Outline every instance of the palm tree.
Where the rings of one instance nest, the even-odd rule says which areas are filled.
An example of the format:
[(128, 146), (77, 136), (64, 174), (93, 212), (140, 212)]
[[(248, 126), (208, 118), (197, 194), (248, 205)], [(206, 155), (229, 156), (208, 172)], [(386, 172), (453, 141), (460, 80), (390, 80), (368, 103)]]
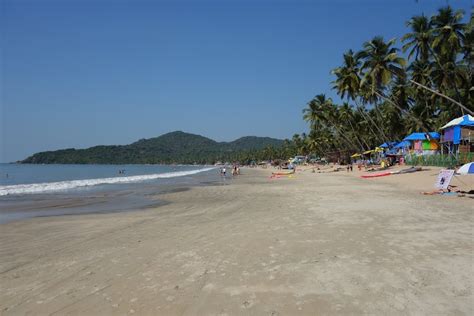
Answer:
[(336, 80), (332, 83), (334, 84), (333, 89), (335, 89), (343, 100), (347, 94), (347, 98), (354, 100), (357, 98), (360, 84), (360, 61), (351, 49), (343, 55), (343, 65), (333, 70), (332, 73), (336, 75)]
[(408, 59), (411, 59), (414, 54), (415, 56), (415, 60), (419, 61), (428, 62), (431, 51), (432, 35), (432, 27), (429, 19), (425, 15), (411, 17), (412, 18), (405, 24), (411, 28), (412, 32), (404, 35), (401, 39), (402, 42), (408, 42), (402, 46), (403, 52), (406, 52), (410, 48)]
[(396, 103), (404, 110), (408, 110), (412, 101), (411, 97), (412, 93), (411, 88), (407, 85), (407, 81), (405, 76), (401, 77), (396, 77), (392, 83), (390, 87), (390, 98)]
[[(340, 121), (348, 123), (350, 127), (354, 137), (356, 139), (362, 150), (364, 149), (361, 139), (358, 132), (357, 133), (352, 122), (354, 121), (354, 117), (352, 109), (348, 102), (344, 102), (342, 106), (339, 109), (339, 118), (338, 118)], [(366, 143), (367, 147), (369, 146)]]
[[(336, 79), (333, 83), (333, 87), (341, 97), (342, 99), (347, 98), (347, 100), (352, 99), (356, 104), (357, 108), (359, 108), (358, 99), (361, 96), (360, 60), (352, 50), (348, 50), (343, 56), (343, 65), (333, 70), (332, 73), (336, 75)], [(369, 118), (367, 121), (374, 125), (376, 129), (378, 129), (380, 134), (383, 135), (383, 133), (377, 124)], [(372, 132), (377, 138), (377, 134), (373, 132), (372, 128), (369, 125), (369, 128)], [(365, 111), (361, 111), (362, 115), (364, 116), (366, 115)]]
[(431, 20), (433, 27), (431, 31), (433, 38), (432, 47), (439, 56), (442, 62), (451, 61), (455, 61), (457, 55), (462, 49), (463, 42), (465, 38), (464, 33), (465, 24), (461, 23), (464, 13), (462, 10), (453, 11), (453, 9), (449, 6), (438, 9), (438, 14), (433, 16)]
[[(458, 60), (458, 55), (470, 50), (472, 48), (464, 48), (470, 44), (469, 31), (468, 26), (461, 22), (464, 14), (462, 10), (454, 11), (449, 5), (438, 10), (438, 14), (433, 16), (431, 20), (433, 27), (433, 41), (432, 46), (439, 60), (435, 74), (435, 80), (438, 85), (438, 89), (445, 94), (450, 94), (450, 90), (454, 92), (453, 97), (455, 96), (460, 103), (469, 104), (469, 89), (473, 86), (468, 78), (471, 71), (469, 65), (464, 62), (460, 63)], [(461, 112), (467, 111), (472, 114), (471, 112), (461, 105)], [(469, 35), (466, 41), (466, 33)]]
[[(395, 41), (393, 39), (385, 43), (382, 37), (377, 37), (363, 44), (364, 50), (363, 50), (357, 54), (363, 59), (363, 63), (361, 69), (366, 71), (364, 78), (361, 82), (361, 86), (365, 84), (364, 79), (370, 80), (371, 91), (366, 92), (370, 95), (373, 94), (377, 97), (382, 99), (396, 107), (401, 112), (405, 112), (409, 115), (413, 115), (407, 111), (400, 105), (384, 95), (384, 91), (393, 78), (400, 78), (405, 80), (406, 74), (403, 67), (406, 63), (405, 60), (397, 55), (398, 48), (391, 47)], [(422, 84), (413, 81), (412, 79), (407, 79), (411, 82), (414, 83), (418, 86)], [(412, 118), (419, 120), (418, 118), (414, 117)], [(432, 89), (428, 88), (428, 90), (433, 91)]]
[(365, 73), (361, 81), (361, 85), (364, 85), (370, 78), (371, 87), (372, 91), (382, 92), (396, 74), (399, 76), (404, 75), (404, 68), (406, 62), (403, 58), (398, 56), (397, 53), (398, 49), (394, 47), (395, 39), (392, 39), (387, 42), (384, 41), (383, 37), (377, 36), (370, 41), (363, 43), (363, 50), (357, 53), (357, 57), (363, 61), (361, 68)]
[[(312, 130), (318, 128), (318, 125), (322, 127), (323, 130), (327, 130), (334, 131), (338, 136), (342, 138), (356, 148), (358, 147), (352, 140), (348, 138), (342, 130), (337, 120), (337, 108), (333, 102), (331, 98), (326, 98), (325, 94), (318, 94), (308, 104), (308, 108), (303, 109), (303, 119), (309, 123)], [(338, 141), (335, 137), (333, 141)]]
[(464, 59), (466, 62), (470, 70), (470, 74), (472, 77), (472, 73), (474, 66), (474, 49), (473, 51), (474, 45), (474, 7), (471, 12), (471, 15), (469, 21), (465, 26), (465, 32), (464, 45), (463, 49)]
[[(411, 94), (412, 94), (415, 102), (413, 103), (411, 114), (421, 119), (422, 121), (427, 122), (433, 118), (437, 109), (434, 94), (419, 86), (413, 85)], [(418, 82), (428, 87), (432, 87), (432, 77), (433, 69), (431, 63), (418, 60), (414, 60), (408, 68), (408, 71), (414, 81)], [(416, 121), (417, 127), (419, 124), (415, 119), (410, 121)], [(430, 127), (432, 124), (428, 124)]]

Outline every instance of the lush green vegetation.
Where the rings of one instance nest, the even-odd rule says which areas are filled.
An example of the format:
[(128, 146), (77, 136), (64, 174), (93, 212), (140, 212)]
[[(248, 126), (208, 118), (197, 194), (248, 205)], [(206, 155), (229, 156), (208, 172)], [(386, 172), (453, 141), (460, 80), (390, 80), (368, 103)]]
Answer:
[(473, 65), (474, 55), (473, 49), (474, 25), (472, 13), (467, 23), (463, 23), (464, 12), (455, 10), (449, 6), (441, 8), (432, 18), (422, 15), (412, 17), (406, 24), (409, 30), (399, 40), (393, 39), (387, 41), (379, 35), (364, 43), (359, 51), (349, 50), (343, 54), (342, 64), (331, 72), (335, 77), (333, 84), (334, 89), (345, 102), (338, 104), (324, 94), (319, 94), (309, 101), (303, 112), (303, 117), (310, 125), (309, 133), (295, 139), (298, 150), (302, 153), (313, 153), (320, 156), (332, 156), (347, 157), (350, 153), (363, 151), (379, 145), (384, 142), (400, 140), (409, 133), (417, 131), (425, 132), (436, 130), (450, 120), (464, 114), (471, 114), (474, 109)]
[(261, 159), (269, 152), (263, 148), (280, 149), (283, 144), (282, 140), (265, 137), (244, 137), (232, 142), (218, 142), (202, 136), (181, 132), (173, 132), (155, 138), (143, 139), (129, 145), (119, 146), (97, 146), (86, 149), (67, 149), (54, 151), (42, 152), (33, 155), (22, 161), (22, 163), (39, 163), (50, 164), (54, 163), (65, 164), (155, 164), (168, 164), (172, 163), (191, 164), (212, 164), (218, 161), (227, 162), (239, 161), (245, 163)]

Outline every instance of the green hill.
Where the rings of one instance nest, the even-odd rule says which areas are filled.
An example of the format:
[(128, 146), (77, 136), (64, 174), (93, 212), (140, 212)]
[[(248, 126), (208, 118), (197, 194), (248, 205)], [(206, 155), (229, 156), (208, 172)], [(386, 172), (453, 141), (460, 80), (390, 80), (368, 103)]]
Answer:
[(85, 149), (67, 149), (37, 153), (20, 162), (23, 163), (46, 164), (56, 163), (61, 164), (133, 164), (156, 163), (178, 163), (189, 164), (196, 163), (200, 164), (211, 163), (218, 161), (239, 161), (251, 159), (253, 152), (261, 150), (267, 147), (279, 147), (283, 144), (282, 140), (272, 138), (251, 136), (243, 137), (231, 142), (217, 142), (203, 136), (176, 131), (153, 138), (140, 140), (128, 145), (95, 146)]

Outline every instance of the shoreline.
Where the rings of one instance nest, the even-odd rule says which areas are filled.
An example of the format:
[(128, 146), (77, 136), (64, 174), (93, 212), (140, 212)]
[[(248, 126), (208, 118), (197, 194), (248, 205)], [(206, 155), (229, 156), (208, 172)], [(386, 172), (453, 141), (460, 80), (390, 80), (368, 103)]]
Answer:
[(424, 196), (404, 185), (371, 179), (360, 179), (343, 171), (332, 173), (297, 172), (292, 178), (269, 179), (272, 169), (244, 169), (231, 186), (196, 186), (187, 191), (161, 194), (159, 198), (170, 203), (161, 207), (135, 212), (38, 218), (4, 224), (0, 233), (0, 281), (2, 285), (0, 309), (4, 315), (25, 313), (122, 314), (279, 314), (412, 313), (472, 314), (472, 301), (473, 219), (471, 199), (461, 198)]
[(195, 175), (162, 179), (158, 181), (147, 181), (131, 183), (113, 184), (79, 187), (67, 190), (40, 193), (9, 195), (0, 196), (0, 225), (10, 222), (29, 218), (68, 215), (93, 214), (125, 212), (131, 212), (145, 208), (152, 208), (167, 204), (159, 199), (151, 198), (176, 190), (185, 190), (193, 186), (212, 185), (219, 182), (218, 177), (210, 170)]

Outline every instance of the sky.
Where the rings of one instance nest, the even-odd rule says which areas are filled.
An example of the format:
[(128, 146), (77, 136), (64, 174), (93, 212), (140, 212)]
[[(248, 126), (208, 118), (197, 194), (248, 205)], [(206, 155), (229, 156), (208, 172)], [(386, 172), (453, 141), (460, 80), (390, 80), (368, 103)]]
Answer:
[(178, 1), (124, 0), (1, 0), (0, 8), (0, 163), (23, 159), (35, 152), (65, 148), (84, 148), (101, 144), (124, 144), (178, 130), (199, 134), (220, 141), (229, 141), (248, 135), (291, 138), (293, 134), (307, 131), (307, 125), (302, 119), (302, 110), (315, 95), (322, 93), (338, 100), (330, 82), (335, 79), (329, 72), (342, 63), (342, 54), (349, 49), (359, 50), (364, 42), (379, 34), (386, 39), (399, 38), (408, 31), (405, 23), (411, 16), (423, 13), (430, 16), (447, 3), (469, 14), (474, 1), (418, 0), (305, 1), (301, 0)]

